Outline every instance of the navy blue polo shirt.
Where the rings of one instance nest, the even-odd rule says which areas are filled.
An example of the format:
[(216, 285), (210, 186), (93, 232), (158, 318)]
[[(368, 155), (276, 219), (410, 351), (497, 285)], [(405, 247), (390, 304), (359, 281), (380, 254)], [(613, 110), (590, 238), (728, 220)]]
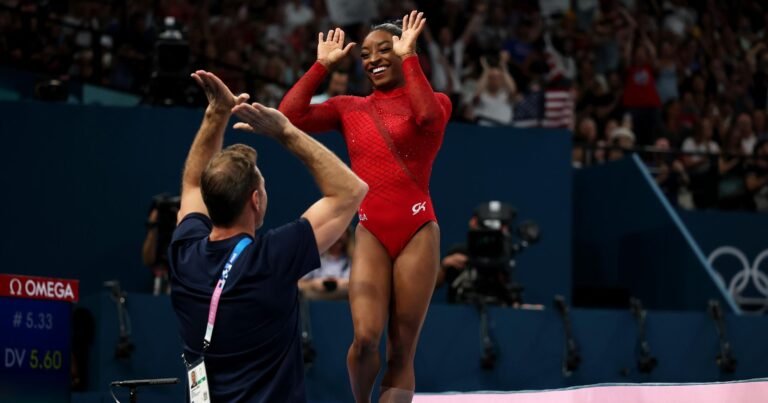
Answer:
[[(297, 280), (320, 265), (315, 236), (307, 219), (300, 219), (257, 236), (238, 258), (230, 272), (221, 297), (210, 348), (205, 356), (206, 368), (213, 402), (305, 402), (304, 373), (300, 341), (299, 310)], [(186, 216), (179, 224), (173, 235), (169, 251), (171, 274), (171, 299), (178, 321), (186, 359), (191, 362), (200, 357), (211, 296), (226, 261), (239, 240), (249, 235), (243, 234), (219, 241), (210, 241), (208, 237), (212, 228), (211, 220), (203, 214), (194, 213)]]

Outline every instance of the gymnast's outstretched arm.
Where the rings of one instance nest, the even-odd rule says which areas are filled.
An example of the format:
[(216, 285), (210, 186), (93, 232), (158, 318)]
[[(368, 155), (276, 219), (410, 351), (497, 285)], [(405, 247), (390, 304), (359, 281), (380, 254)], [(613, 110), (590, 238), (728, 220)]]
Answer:
[(321, 132), (339, 129), (340, 115), (334, 103), (334, 98), (317, 105), (310, 105), (311, 98), (326, 76), (330, 68), (337, 62), (347, 55), (355, 43), (350, 43), (344, 46), (345, 33), (339, 28), (329, 31), (325, 40), (322, 31), (318, 36), (317, 60), (313, 65), (286, 94), (278, 108), (295, 125), (300, 129), (310, 132)]
[(402, 66), (407, 94), (418, 126), (429, 133), (442, 132), (451, 113), (451, 102), (445, 94), (434, 92), (421, 67), (416, 52), (416, 40), (427, 24), (422, 12), (406, 15), (403, 20), (403, 26), (402, 37), (393, 36), (393, 51), (404, 60)]

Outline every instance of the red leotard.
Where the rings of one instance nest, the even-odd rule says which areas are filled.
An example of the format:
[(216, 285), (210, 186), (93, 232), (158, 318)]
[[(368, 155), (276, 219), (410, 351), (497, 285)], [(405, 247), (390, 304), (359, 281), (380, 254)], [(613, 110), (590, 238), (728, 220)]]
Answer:
[(446, 125), (451, 112), (451, 103), (447, 96), (433, 91), (421, 68), (417, 57), (407, 57), (402, 64), (405, 86), (388, 91), (375, 91), (367, 97), (336, 96), (319, 105), (310, 105), (310, 99), (327, 74), (327, 68), (316, 62), (285, 96), (279, 108), (297, 127), (308, 132), (341, 131), (347, 145), (353, 171), (369, 185), (369, 191), (359, 210), (360, 223), (382, 243), (392, 258), (396, 258), (414, 234), (425, 224), (436, 219), (429, 193), (429, 182), (433, 162), (442, 142)]

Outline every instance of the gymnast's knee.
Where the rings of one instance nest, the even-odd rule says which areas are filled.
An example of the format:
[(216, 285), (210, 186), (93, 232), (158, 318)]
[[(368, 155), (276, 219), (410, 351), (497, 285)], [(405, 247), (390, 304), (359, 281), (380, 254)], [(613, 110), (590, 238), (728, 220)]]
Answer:
[(377, 351), (381, 337), (382, 331), (370, 328), (365, 329), (355, 330), (353, 342), (351, 348), (353, 354), (358, 355), (362, 355)]
[(392, 343), (387, 356), (387, 367), (393, 371), (400, 371), (412, 368), (413, 364), (413, 360), (412, 347), (400, 344), (401, 343)]

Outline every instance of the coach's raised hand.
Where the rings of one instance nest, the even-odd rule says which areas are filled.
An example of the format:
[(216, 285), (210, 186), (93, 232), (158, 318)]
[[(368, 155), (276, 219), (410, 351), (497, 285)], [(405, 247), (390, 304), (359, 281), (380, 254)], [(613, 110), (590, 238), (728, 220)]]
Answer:
[(209, 161), (222, 149), (224, 133), (234, 106), (247, 100), (249, 95), (243, 94), (235, 97), (226, 85), (217, 77), (213, 74), (202, 70), (198, 70), (190, 76), (199, 84), (205, 93), (209, 103), (200, 127), (190, 148), (187, 158), (182, 179), (181, 203), (177, 218), (180, 222), (187, 214), (195, 212), (208, 215), (207, 208), (203, 201), (201, 191), (201, 176)]
[(264, 134), (278, 138), (285, 133), (286, 129), (292, 126), (288, 119), (278, 110), (256, 103), (251, 104), (243, 103), (234, 107), (232, 111), (243, 122), (239, 122), (234, 125), (235, 129)]
[(246, 101), (249, 99), (249, 95), (244, 93), (236, 97), (230, 90), (217, 76), (212, 73), (200, 70), (190, 75), (204, 91), (208, 100), (208, 112), (230, 113), (233, 107)]
[(321, 31), (318, 35), (317, 60), (327, 68), (329, 68), (348, 54), (351, 49), (356, 45), (353, 41), (344, 46), (345, 34), (343, 30), (337, 28), (328, 32), (325, 38)]

